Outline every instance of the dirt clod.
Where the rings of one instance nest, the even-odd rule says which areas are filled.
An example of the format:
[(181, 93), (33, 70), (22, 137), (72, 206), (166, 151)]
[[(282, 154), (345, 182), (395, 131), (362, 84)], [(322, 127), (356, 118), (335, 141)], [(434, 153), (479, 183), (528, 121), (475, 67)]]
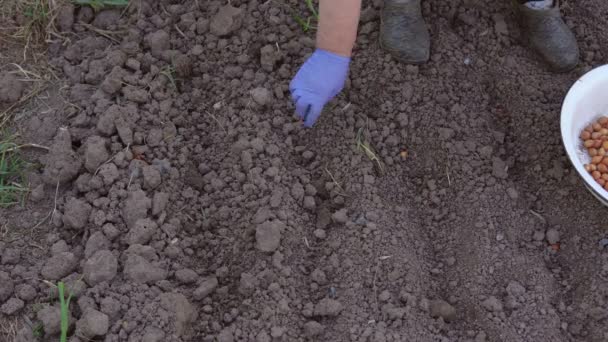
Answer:
[(304, 324), (304, 325), (303, 329), (304, 333), (308, 338), (312, 338), (317, 336), (321, 334), (324, 330), (324, 326), (321, 324), (315, 321), (309, 321)]
[(144, 182), (144, 188), (149, 189), (154, 189), (160, 185), (162, 181), (161, 174), (156, 167), (152, 166), (147, 166), (142, 169), (142, 170)]
[[(37, 312), (37, 317), (42, 323), (45, 334), (51, 336), (57, 334), (61, 331), (61, 309), (57, 306), (45, 305), (41, 310)], [(73, 320), (72, 315), (70, 310), (68, 320), (72, 326), (73, 324)]]
[(83, 163), (77, 153), (73, 151), (71, 137), (69, 131), (64, 128), (60, 128), (49, 151), (48, 155), (42, 158), (42, 160), (45, 165), (43, 173), (43, 179), (47, 184), (56, 185), (58, 182), (62, 184), (75, 178), (78, 174)]
[(250, 92), (253, 99), (256, 103), (262, 106), (264, 106), (271, 103), (272, 99), (272, 93), (267, 89), (263, 87), (259, 87), (255, 88)]
[(76, 335), (82, 337), (86, 339), (91, 339), (97, 336), (104, 336), (108, 332), (109, 326), (109, 319), (107, 315), (103, 313), (92, 309), (88, 309), (84, 314), (82, 318), (77, 321), (76, 326)]
[(503, 310), (503, 305), (501, 301), (497, 298), (494, 296), (490, 296), (485, 300), (481, 303), (482, 307), (491, 312), (499, 312)]
[(455, 308), (450, 304), (443, 300), (437, 299), (439, 300), (434, 300), (429, 303), (429, 314), (434, 318), (443, 318), (444, 321), (449, 322), (454, 321), (457, 317), (457, 313)]
[(281, 233), (285, 226), (282, 222), (278, 220), (272, 221), (267, 221), (261, 224), (256, 227), (256, 246), (260, 251), (267, 252), (273, 252), (279, 248), (281, 239)]
[(329, 316), (331, 317), (336, 316), (343, 310), (343, 305), (338, 301), (334, 299), (328, 298), (323, 298), (315, 305), (314, 310), (314, 316)]
[(219, 283), (217, 277), (214, 276), (210, 276), (210, 277), (203, 279), (199, 286), (194, 292), (194, 297), (196, 300), (200, 300), (208, 296), (215, 291)]
[(85, 280), (91, 287), (102, 282), (109, 282), (116, 276), (118, 269), (118, 262), (116, 257), (108, 250), (101, 250), (96, 252), (85, 262), (83, 271)]
[(176, 270), (175, 275), (176, 279), (181, 283), (186, 284), (194, 283), (196, 282), (198, 278), (198, 274), (194, 271), (190, 269), (181, 269), (177, 271)]
[(198, 316), (196, 310), (184, 295), (177, 293), (164, 293), (160, 295), (161, 308), (163, 308), (173, 315), (174, 319), (175, 330), (178, 336), (184, 335), (190, 328), (190, 326)]
[(553, 228), (552, 228), (548, 230), (547, 231), (545, 235), (546, 238), (548, 243), (553, 245), (554, 244), (558, 243), (560, 240), (560, 235), (559, 231)]
[(128, 254), (124, 267), (124, 272), (126, 277), (130, 280), (136, 283), (151, 283), (165, 279), (168, 273), (163, 269), (157, 266), (155, 266), (143, 257), (139, 255)]
[(62, 218), (64, 225), (70, 228), (79, 229), (84, 228), (88, 221), (92, 208), (89, 204), (82, 200), (77, 198), (70, 198), (65, 206), (65, 210), (63, 214)]
[(138, 244), (142, 245), (146, 245), (151, 239), (158, 229), (158, 225), (153, 221), (149, 219), (138, 219), (130, 230), (127, 234), (125, 238), (125, 242), (130, 245)]
[(140, 190), (136, 190), (129, 193), (124, 205), (122, 212), (122, 216), (124, 220), (128, 227), (133, 227), (138, 219), (146, 218), (148, 210), (151, 208), (151, 201), (146, 195), (146, 193)]
[(4, 314), (9, 316), (15, 314), (21, 310), (25, 305), (25, 304), (21, 299), (15, 298), (11, 298), (3, 304), (0, 308), (0, 312)]
[(0, 74), (0, 103), (4, 102), (5, 103), (11, 104), (18, 101), (21, 98), (24, 87), (21, 81), (18, 80), (17, 77), (10, 73), (6, 72)]
[(58, 280), (68, 275), (75, 270), (78, 264), (78, 260), (74, 254), (70, 252), (63, 252), (61, 253), (55, 254), (48, 259), (43, 267), (41, 271), (41, 275), (46, 279), (51, 280)]
[(84, 159), (85, 159), (85, 166), (88, 171), (94, 174), (99, 166), (100, 166), (110, 158), (110, 155), (107, 149), (106, 144), (106, 140), (101, 137), (97, 136), (93, 136), (88, 138), (86, 143)]
[(243, 13), (242, 9), (233, 7), (229, 4), (221, 7), (216, 15), (211, 18), (209, 26), (211, 33), (217, 36), (226, 36), (237, 30), (241, 27), (243, 19)]

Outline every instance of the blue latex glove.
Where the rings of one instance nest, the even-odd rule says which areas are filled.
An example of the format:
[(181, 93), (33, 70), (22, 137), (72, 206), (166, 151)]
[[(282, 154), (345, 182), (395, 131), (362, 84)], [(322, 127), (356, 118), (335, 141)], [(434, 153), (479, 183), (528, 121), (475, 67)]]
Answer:
[(296, 107), (296, 113), (304, 122), (304, 127), (312, 127), (320, 115), (323, 107), (343, 89), (349, 69), (350, 58), (338, 55), (318, 48), (309, 59), (303, 64), (290, 84), (290, 91)]

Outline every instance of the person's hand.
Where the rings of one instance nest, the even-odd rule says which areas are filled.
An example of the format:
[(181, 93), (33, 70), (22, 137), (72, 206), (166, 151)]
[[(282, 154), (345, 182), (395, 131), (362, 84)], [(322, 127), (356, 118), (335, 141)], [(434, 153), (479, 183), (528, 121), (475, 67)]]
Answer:
[(337, 95), (343, 89), (349, 69), (350, 58), (338, 55), (318, 48), (309, 59), (303, 64), (290, 84), (290, 90), (296, 109), (296, 113), (300, 119), (304, 120), (304, 126), (308, 127), (312, 127), (320, 115), (324, 105)]

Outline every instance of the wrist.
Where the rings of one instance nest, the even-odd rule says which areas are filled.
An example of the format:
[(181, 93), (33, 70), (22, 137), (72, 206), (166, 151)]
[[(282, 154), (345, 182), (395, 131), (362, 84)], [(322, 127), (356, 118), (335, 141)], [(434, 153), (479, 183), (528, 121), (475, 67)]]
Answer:
[(327, 52), (341, 57), (348, 58), (350, 59), (352, 55), (352, 49), (342, 48), (337, 48), (334, 46), (324, 46), (326, 45), (319, 42), (316, 47), (317, 50), (319, 50)]
[(350, 60), (351, 60), (350, 56), (346, 56), (342, 54), (334, 52), (335, 51), (324, 49), (319, 47), (315, 50), (314, 54), (322, 57), (326, 60), (339, 64), (346, 64), (346, 65), (350, 64)]

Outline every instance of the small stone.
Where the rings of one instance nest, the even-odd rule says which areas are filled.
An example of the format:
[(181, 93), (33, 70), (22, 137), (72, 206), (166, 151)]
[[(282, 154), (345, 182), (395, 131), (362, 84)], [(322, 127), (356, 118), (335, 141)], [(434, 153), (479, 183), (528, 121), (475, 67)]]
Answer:
[(340, 224), (345, 224), (348, 220), (347, 211), (348, 210), (344, 208), (334, 213), (332, 216), (333, 221)]
[(65, 277), (75, 270), (78, 265), (78, 261), (74, 254), (67, 252), (61, 252), (63, 253), (56, 254), (52, 256), (46, 262), (41, 271), (41, 275), (47, 280), (59, 280)]
[(217, 287), (219, 283), (217, 277), (213, 276), (212, 276), (203, 280), (200, 284), (198, 288), (194, 291), (193, 296), (195, 300), (201, 300), (213, 293)]
[(547, 231), (545, 235), (546, 238), (548, 243), (552, 245), (558, 243), (560, 240), (560, 232), (553, 228), (548, 230)]
[(196, 282), (198, 278), (198, 274), (194, 271), (190, 269), (181, 269), (175, 272), (175, 277), (180, 283), (185, 284), (195, 283)]
[(3, 304), (0, 308), (0, 312), (4, 314), (9, 316), (14, 314), (21, 310), (25, 305), (25, 304), (21, 299), (15, 298), (11, 298)]
[(501, 312), (503, 309), (503, 305), (499, 299), (493, 296), (491, 296), (484, 300), (481, 304), (481, 306), (485, 308), (487, 310), (491, 312)]
[(105, 314), (96, 310), (92, 309), (88, 309), (84, 314), (80, 320), (76, 323), (76, 332), (77, 336), (82, 336), (82, 337), (90, 339), (96, 336), (104, 336), (108, 332), (109, 326), (109, 317)]
[(608, 238), (604, 238), (600, 240), (599, 243), (600, 248), (607, 248), (608, 246)]
[(332, 317), (336, 316), (341, 312), (343, 308), (342, 304), (338, 300), (328, 298), (324, 298), (316, 304), (314, 308), (314, 316), (328, 316)]
[(444, 322), (449, 322), (454, 321), (457, 317), (456, 309), (450, 304), (443, 300), (434, 300), (429, 303), (429, 312), (432, 318), (443, 318)]
[(85, 262), (83, 271), (85, 280), (91, 287), (103, 282), (109, 282), (116, 276), (118, 268), (118, 262), (116, 257), (108, 250), (101, 250), (96, 252)]
[(311, 338), (319, 335), (322, 334), (325, 328), (323, 325), (315, 321), (308, 321), (308, 322), (304, 324), (303, 330), (306, 337)]
[(62, 217), (63, 224), (69, 228), (80, 229), (84, 228), (88, 221), (92, 208), (89, 204), (82, 200), (71, 197), (65, 205), (65, 209), (64, 213)]
[(273, 252), (279, 248), (281, 239), (281, 233), (285, 228), (285, 224), (278, 220), (271, 221), (267, 221), (261, 224), (256, 227), (256, 247), (260, 250), (264, 252)]

